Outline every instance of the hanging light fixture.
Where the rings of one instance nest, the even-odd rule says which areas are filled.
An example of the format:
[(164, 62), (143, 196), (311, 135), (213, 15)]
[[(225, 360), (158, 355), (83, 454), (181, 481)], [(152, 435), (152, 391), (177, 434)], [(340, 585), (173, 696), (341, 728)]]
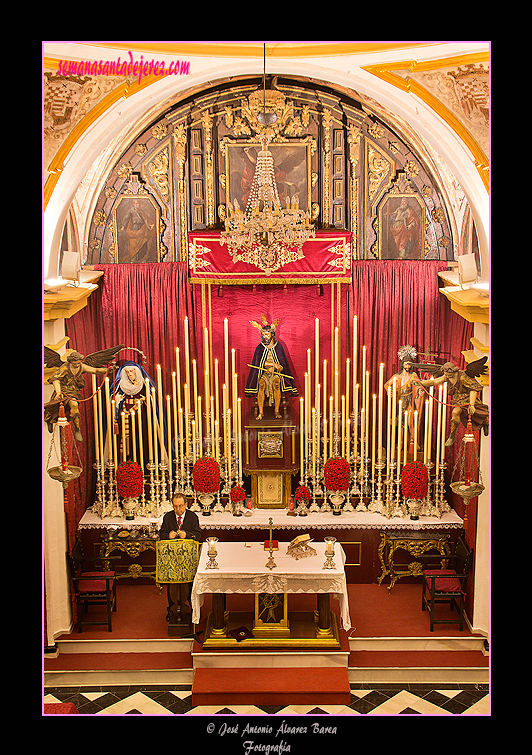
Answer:
[(277, 121), (276, 112), (266, 112), (265, 61), (266, 44), (264, 46), (263, 99), (263, 111), (257, 114), (257, 120), (265, 129), (260, 135), (261, 149), (258, 153), (255, 171), (247, 205), (244, 211), (236, 199), (232, 203), (228, 203), (225, 221), (225, 231), (221, 233), (221, 243), (227, 245), (231, 255), (256, 265), (268, 274), (287, 262), (302, 258), (302, 245), (316, 234), (311, 221), (310, 212), (299, 209), (299, 196), (287, 197), (285, 208), (281, 207), (275, 176), (274, 159), (269, 147), (272, 135), (269, 127)]
[(477, 445), (472, 427), (470, 416), (459, 448), (453, 472), (453, 477), (454, 481), (450, 484), (452, 491), (463, 499), (466, 510), (464, 521), (467, 519), (467, 506), (472, 498), (475, 498), (485, 490), (482, 480), (479, 463)]

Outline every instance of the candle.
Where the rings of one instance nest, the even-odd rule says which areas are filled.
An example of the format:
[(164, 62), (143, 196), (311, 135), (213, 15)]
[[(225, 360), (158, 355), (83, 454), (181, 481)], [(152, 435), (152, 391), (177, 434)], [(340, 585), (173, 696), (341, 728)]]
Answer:
[(198, 440), (198, 458), (203, 457), (203, 438), (202, 415), (202, 398), (200, 394), (198, 397), (198, 413), (196, 421), (196, 433)]
[(224, 377), (225, 385), (229, 386), (229, 351), (228, 328), (228, 318), (224, 318)]
[(215, 421), (219, 423), (219, 375), (218, 370), (219, 366), (218, 359), (215, 359), (214, 365), (215, 383)]
[(144, 473), (144, 452), (143, 439), (142, 416), (142, 406), (140, 400), (137, 400), (138, 431), (139, 433), (139, 461), (141, 468)]
[(369, 371), (366, 371), (366, 426), (365, 430), (366, 444), (366, 457), (370, 456), (369, 455), (369, 419), (370, 411), (369, 404), (370, 406), (369, 395)]
[(195, 419), (192, 419), (191, 423), (192, 435), (192, 457), (193, 465), (196, 461), (196, 424)]
[[(175, 458), (177, 459), (178, 457), (177, 445), (178, 441), (178, 416), (177, 393), (176, 375), (175, 372), (172, 375), (173, 418), (173, 425), (174, 447)], [(172, 446), (168, 447), (171, 453)], [(169, 418), (169, 424), (170, 422), (170, 416)]]
[(375, 469), (376, 447), (376, 406), (377, 398), (376, 394), (373, 394), (372, 411), (372, 479), (375, 480)]
[(442, 384), (439, 385), (438, 402), (437, 420), (436, 443), (436, 477), (439, 473), (440, 455), (440, 447), (442, 431), (441, 432), (442, 418)]
[(429, 390), (429, 418), (428, 441), (428, 460), (430, 463), (432, 456), (432, 438), (433, 416), (433, 406), (434, 386), (431, 386)]
[(238, 415), (237, 419), (238, 431), (238, 450), (239, 448), (238, 459), (239, 482), (242, 481), (242, 443), (241, 420), (241, 400), (240, 396), (237, 400), (237, 409)]
[(198, 392), (197, 369), (197, 364), (195, 358), (192, 362), (193, 370), (193, 388), (194, 414), (194, 418), (196, 422), (196, 428), (199, 422), (198, 401)]
[(182, 406), (181, 401), (181, 382), (180, 359), (180, 350), (177, 346), (175, 350), (176, 362), (176, 372), (175, 370), (176, 378), (176, 385), (177, 407), (177, 415)]
[(358, 336), (358, 319), (356, 315), (353, 318), (353, 395), (354, 393), (354, 388), (357, 382), (357, 370), (358, 348), (358, 342), (357, 344)]
[(321, 432), (321, 384), (318, 383), (317, 387), (316, 414), (316, 424), (317, 446), (317, 453), (320, 454)]
[(331, 456), (334, 452), (333, 436), (334, 428), (334, 400), (331, 394), (329, 401), (329, 431), (330, 437), (329, 441), (330, 445), (330, 450)]
[(164, 448), (163, 425), (163, 406), (162, 387), (161, 370), (161, 366), (157, 364), (158, 399), (159, 419), (158, 426), (159, 434), (158, 432), (161, 452), (161, 461), (165, 460), (164, 459)]
[[(338, 327), (335, 327), (334, 336), (334, 409), (337, 417), (338, 417), (339, 407), (339, 341), (338, 343), (339, 335)], [(338, 423), (336, 419), (335, 430), (336, 434), (338, 434)]]
[(345, 457), (345, 420), (344, 422), (345, 414), (345, 397), (346, 396), (342, 395), (341, 400), (341, 447), (342, 451), (341, 453), (342, 457)]
[(318, 318), (315, 318), (315, 352), (314, 356), (315, 362), (315, 405), (319, 414), (318, 392), (319, 376), (319, 338), (320, 322)]
[(383, 395), (384, 373), (384, 365), (382, 362), (379, 367), (379, 383), (378, 406), (379, 404), (378, 413), (378, 448), (379, 462), (380, 460), (382, 445), (382, 424), (383, 402)]
[(346, 424), (346, 458), (349, 463), (350, 461), (350, 438), (351, 424), (351, 420), (347, 417)]
[(228, 478), (231, 482), (232, 474), (232, 469), (231, 471), (232, 463), (231, 440), (231, 409), (228, 409), (227, 414), (227, 446), (228, 452), (227, 450), (228, 468)]
[(346, 390), (345, 397), (346, 401), (345, 402), (345, 417), (348, 421), (350, 414), (350, 361), (349, 357), (346, 361), (346, 373), (345, 392)]
[[(209, 428), (211, 423), (210, 408), (210, 396), (209, 385), (210, 381), (208, 372), (205, 372), (204, 379), (205, 401), (204, 407), (205, 415), (205, 436), (209, 435)], [(200, 422), (203, 422), (203, 417), (200, 417)]]
[(215, 437), (215, 457), (217, 462), (219, 462), (219, 423), (217, 419), (216, 418), (214, 425), (215, 431), (214, 429)]
[(361, 451), (360, 460), (361, 458), (360, 472), (362, 478), (364, 473), (365, 449), (365, 429), (366, 425), (365, 418), (365, 410), (364, 406), (361, 410)]
[(100, 458), (103, 472), (104, 460), (103, 423), (102, 399), (101, 392), (99, 389), (97, 399), (98, 397), (98, 412), (99, 432)]
[(95, 456), (96, 463), (100, 458), (99, 450), (98, 429), (99, 420), (98, 419), (98, 405), (97, 394), (96, 379), (96, 375), (92, 374), (92, 390), (93, 406), (94, 428)]
[[(235, 349), (231, 349), (231, 387), (228, 382), (228, 390), (229, 386), (233, 392), (234, 390), (234, 381), (233, 377), (236, 372), (236, 354)], [(233, 413), (234, 414), (236, 403), (236, 398), (233, 394), (231, 403)]]
[(203, 368), (206, 375), (207, 383), (205, 387), (206, 389), (206, 395), (210, 395), (210, 370), (209, 347), (209, 335), (208, 330), (205, 326), (204, 330), (203, 357)]
[(365, 344), (362, 348), (362, 366), (361, 373), (362, 395), (362, 407), (366, 409), (366, 404), (365, 387), (364, 383), (366, 370), (366, 348)]
[(187, 383), (184, 384), (185, 415), (184, 413), (184, 430), (186, 442), (186, 455), (188, 459), (190, 456), (190, 447), (188, 427), (190, 412), (190, 396), (189, 387)]
[[(215, 416), (214, 411), (214, 398), (212, 395), (210, 398), (210, 432), (211, 436), (212, 448), (214, 449), (215, 438), (214, 437)], [(212, 452), (212, 456), (215, 456), (214, 452)]]
[(403, 447), (403, 467), (407, 463), (408, 435), (409, 416), (412, 408), (410, 408), (404, 411), (404, 424)]
[(304, 468), (303, 464), (304, 456), (304, 409), (305, 411), (304, 402), (304, 398), (300, 398), (300, 479), (303, 483), (304, 475)]
[(153, 423), (153, 432), (154, 462), (156, 467), (155, 472), (157, 479), (158, 477), (158, 460), (159, 462), (158, 451), (159, 451), (157, 439), (158, 424), (156, 402), (155, 389), (153, 386), (151, 389), (151, 401), (153, 416), (152, 415)]
[(228, 402), (227, 387), (225, 382), (222, 387), (222, 406), (223, 424), (224, 446), (224, 456), (227, 456), (228, 451), (227, 434), (227, 420)]
[(359, 385), (356, 383), (354, 391), (354, 430), (353, 451), (353, 455), (356, 460), (358, 452), (358, 418), (359, 396)]
[(444, 463), (445, 456), (445, 452), (446, 419), (447, 415), (446, 411), (447, 395), (447, 382), (443, 383), (442, 412), (442, 426), (441, 449), (441, 463)]
[(130, 428), (131, 426), (130, 434), (132, 441), (132, 457), (134, 462), (137, 463), (136, 442), (135, 412), (133, 408), (129, 413), (130, 419)]
[(418, 433), (418, 410), (414, 410), (414, 441), (413, 460), (417, 462), (417, 455)]
[(236, 373), (233, 373), (233, 387), (232, 391), (233, 395), (232, 414), (233, 414), (233, 435), (236, 441), (237, 427), (237, 405), (238, 387), (237, 385), (238, 377)]
[(184, 481), (184, 448), (183, 450), (184, 438), (183, 436), (184, 432), (184, 423), (183, 410), (181, 407), (179, 410), (179, 427), (180, 449), (180, 467), (181, 477)]
[(184, 321), (185, 350), (185, 361), (186, 381), (187, 385), (191, 386), (190, 379), (190, 355), (189, 332), (189, 325), (188, 316), (185, 316)]
[(403, 412), (402, 408), (403, 404), (401, 398), (398, 403), (398, 428), (397, 459), (397, 477), (399, 477), (399, 471), (401, 459), (401, 454), (402, 432), (401, 433), (402, 426)]
[(312, 460), (312, 473), (314, 478), (316, 474), (316, 453), (317, 449), (316, 444), (316, 427), (315, 423), (316, 419), (316, 411), (314, 406), (312, 409), (312, 445), (313, 449)]
[(171, 415), (171, 408), (170, 397), (168, 394), (166, 397), (166, 406), (167, 428), (168, 459), (168, 468), (170, 484), (171, 486), (172, 474), (172, 449), (171, 428), (172, 424)]
[(115, 472), (118, 465), (117, 441), (117, 436), (114, 432), (114, 427), (115, 407), (115, 403), (114, 398), (111, 402), (111, 406), (113, 421), (113, 425), (111, 429), (112, 436), (113, 442), (112, 441), (113, 449), (113, 458), (115, 462)]
[(392, 388), (388, 387), (387, 392), (387, 399), (388, 397), (387, 406), (387, 476), (389, 476), (390, 467), (391, 449), (391, 389)]
[(111, 463), (113, 460), (113, 446), (112, 441), (113, 431), (113, 427), (111, 411), (110, 388), (110, 382), (108, 376), (105, 379), (106, 413), (107, 417), (107, 428), (108, 450), (108, 459)]
[(146, 378), (145, 381), (146, 404), (147, 414), (148, 442), (149, 452), (149, 457), (148, 461), (151, 463), (153, 460), (153, 449), (152, 426), (152, 416), (151, 401), (150, 386), (148, 378)]
[(326, 405), (327, 399), (327, 360), (324, 360), (323, 363), (323, 416), (325, 420), (327, 416), (327, 403)]
[(424, 437), (424, 458), (423, 462), (426, 466), (428, 459), (428, 431), (429, 409), (429, 401), (427, 398), (425, 401), (425, 414)]
[(391, 461), (393, 462), (395, 458), (395, 444), (396, 422), (396, 405), (397, 389), (396, 384), (397, 380), (395, 375), (393, 379), (392, 390), (392, 409), (391, 432)]
[(123, 410), (121, 413), (121, 420), (122, 436), (121, 441), (122, 439), (122, 462), (126, 462), (126, 436), (125, 417), (125, 413)]
[(328, 448), (328, 423), (326, 418), (324, 416), (323, 425), (323, 458), (324, 466), (327, 461), (328, 456), (327, 452)]
[(308, 444), (309, 430), (308, 417), (310, 400), (309, 399), (309, 387), (308, 372), (304, 372), (304, 401), (303, 405), (304, 411), (303, 436), (304, 440), (304, 444), (305, 456), (308, 451)]

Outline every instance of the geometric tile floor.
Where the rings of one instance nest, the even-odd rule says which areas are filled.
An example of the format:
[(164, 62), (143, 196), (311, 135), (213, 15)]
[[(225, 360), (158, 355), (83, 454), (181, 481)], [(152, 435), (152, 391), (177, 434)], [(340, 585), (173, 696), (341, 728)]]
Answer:
[(217, 706), (192, 706), (191, 685), (155, 685), (111, 687), (75, 687), (45, 688), (44, 703), (72, 702), (80, 714), (109, 715), (175, 715), (200, 716), (227, 715), (258, 716), (270, 715), (283, 716), (310, 715), (316, 716), (383, 715), (466, 715), (489, 716), (489, 688), (487, 684), (422, 685), (418, 684), (389, 685), (351, 685), (351, 703), (347, 705), (333, 705), (255, 706), (251, 705)]

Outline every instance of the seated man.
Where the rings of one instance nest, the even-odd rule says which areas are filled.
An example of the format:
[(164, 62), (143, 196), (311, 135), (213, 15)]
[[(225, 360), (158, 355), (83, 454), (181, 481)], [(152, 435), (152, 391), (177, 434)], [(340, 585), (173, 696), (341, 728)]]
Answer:
[[(168, 512), (164, 515), (159, 534), (159, 540), (170, 540), (176, 538), (201, 540), (202, 535), (198, 516), (187, 508), (187, 504), (183, 493), (175, 493), (173, 500), (173, 511)], [(180, 592), (180, 585), (176, 583), (167, 585), (168, 607), (166, 621), (170, 621), (173, 615), (177, 616), (180, 609), (182, 609), (179, 598)], [(189, 601), (190, 597), (192, 583), (187, 583)]]

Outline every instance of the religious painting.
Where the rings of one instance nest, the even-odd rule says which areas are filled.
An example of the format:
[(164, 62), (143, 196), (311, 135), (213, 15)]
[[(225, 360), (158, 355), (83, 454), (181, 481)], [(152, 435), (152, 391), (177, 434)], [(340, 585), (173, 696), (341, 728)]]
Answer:
[(120, 198), (113, 209), (114, 215), (115, 239), (115, 261), (119, 263), (150, 263), (159, 261), (158, 245), (159, 221), (159, 209), (151, 196), (147, 194), (125, 195)]
[[(297, 196), (299, 200), (299, 208), (306, 212), (311, 206), (311, 150), (314, 143), (312, 139), (304, 141), (288, 141), (271, 143), (268, 148), (272, 154), (274, 163), (274, 176), (282, 206), (286, 207), (286, 198)], [(233, 203), (236, 198), (242, 210), (246, 210), (254, 176), (258, 153), (261, 149), (261, 145), (253, 142), (232, 142), (225, 139), (226, 171), (226, 201)]]
[(408, 194), (389, 194), (379, 208), (379, 259), (419, 260), (424, 259), (424, 205), (418, 196), (412, 192)]

